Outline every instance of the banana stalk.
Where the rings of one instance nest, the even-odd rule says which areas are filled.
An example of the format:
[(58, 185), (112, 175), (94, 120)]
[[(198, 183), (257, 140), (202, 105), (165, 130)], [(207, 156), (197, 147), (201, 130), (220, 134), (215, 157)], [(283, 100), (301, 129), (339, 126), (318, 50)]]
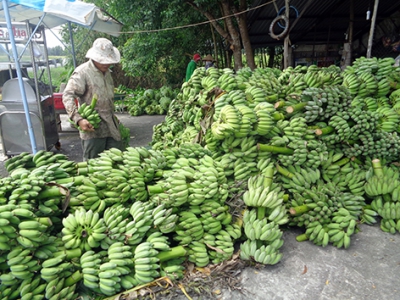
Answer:
[(309, 240), (309, 237), (304, 233), (305, 234), (301, 234), (297, 236), (296, 237), (296, 241), (301, 242)]
[(71, 177), (59, 179), (55, 180), (56, 183), (61, 185), (65, 184), (74, 183), (76, 185), (81, 185), (83, 180), (86, 177), (82, 176), (74, 176), (76, 177)]
[(383, 172), (381, 161), (378, 159), (373, 159), (372, 162), (372, 166), (374, 171), (374, 175), (382, 177), (384, 175)]
[(147, 188), (149, 195), (159, 194), (164, 192), (164, 188), (160, 185), (151, 185), (153, 186), (148, 185)]
[(293, 215), (297, 215), (302, 214), (312, 209), (314, 209), (306, 204), (303, 204), (303, 205), (295, 207), (291, 207), (289, 210), (290, 214)]
[(294, 105), (290, 106), (286, 108), (286, 112), (289, 114), (291, 114), (301, 110), (306, 106), (308, 102), (301, 102), (299, 103), (298, 103)]
[(282, 147), (269, 145), (265, 144), (257, 144), (257, 147), (259, 151), (264, 152), (269, 152), (277, 154), (292, 155), (294, 152), (294, 150), (286, 147)]
[(64, 282), (64, 286), (71, 286), (75, 284), (76, 284), (83, 279), (83, 275), (78, 269), (77, 271), (67, 278), (66, 278)]
[(283, 167), (277, 164), (276, 165), (276, 170), (282, 175), (286, 177), (291, 179), (292, 178), (294, 177), (294, 174), (290, 172), (290, 171)]
[(333, 132), (334, 132), (334, 128), (331, 126), (327, 126), (323, 128), (319, 128), (315, 129), (315, 134), (319, 136), (323, 135), (327, 135)]
[(56, 257), (62, 255), (66, 255), (66, 259), (70, 259), (77, 258), (81, 257), (82, 253), (81, 249), (80, 248), (77, 248), (73, 249), (66, 249), (59, 251), (58, 251), (54, 253), (54, 257)]
[(162, 262), (177, 258), (182, 257), (187, 255), (187, 250), (182, 246), (176, 246), (167, 251), (158, 252), (157, 257), (161, 263)]
[(95, 93), (92, 98), (92, 101), (90, 105), (92, 109), (94, 109), (97, 103), (98, 99), (97, 93), (96, 95)]
[(47, 188), (41, 191), (37, 197), (38, 201), (39, 199), (54, 198), (62, 196), (65, 196), (66, 191), (62, 188), (57, 186), (50, 186), (52, 187), (47, 187)]

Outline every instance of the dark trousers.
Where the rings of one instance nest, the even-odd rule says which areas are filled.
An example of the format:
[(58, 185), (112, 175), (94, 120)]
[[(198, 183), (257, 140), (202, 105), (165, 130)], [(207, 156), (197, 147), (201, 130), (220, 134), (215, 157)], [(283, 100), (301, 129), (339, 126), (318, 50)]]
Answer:
[(110, 137), (106, 137), (108, 138), (95, 138), (87, 140), (81, 140), (82, 144), (83, 154), (83, 160), (86, 161), (89, 159), (98, 157), (100, 153), (111, 148), (117, 148), (121, 150), (122, 150), (122, 141), (117, 141)]

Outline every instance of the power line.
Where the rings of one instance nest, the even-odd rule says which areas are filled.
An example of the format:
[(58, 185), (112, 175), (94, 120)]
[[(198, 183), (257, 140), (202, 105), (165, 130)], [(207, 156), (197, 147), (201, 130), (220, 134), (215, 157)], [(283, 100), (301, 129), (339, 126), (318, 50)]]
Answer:
[(187, 28), (204, 25), (214, 22), (226, 19), (232, 17), (255, 10), (275, 2), (275, 0), (271, 0), (273, 1), (270, 1), (252, 8), (248, 8), (247, 10), (233, 14), (219, 18), (211, 20), (198, 23), (181, 26), (165, 28), (161, 29), (151, 30), (143, 30), (133, 31), (119, 32), (119, 34), (129, 34), (148, 33), (152, 33), (166, 31), (181, 29)]

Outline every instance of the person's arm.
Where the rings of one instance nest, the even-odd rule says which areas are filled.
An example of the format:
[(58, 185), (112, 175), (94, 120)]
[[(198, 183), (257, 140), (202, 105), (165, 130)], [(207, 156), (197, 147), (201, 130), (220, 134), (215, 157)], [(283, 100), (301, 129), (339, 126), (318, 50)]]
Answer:
[(93, 131), (94, 129), (88, 120), (82, 118), (78, 111), (75, 101), (75, 99), (81, 96), (85, 93), (85, 85), (86, 87), (85, 79), (83, 74), (79, 74), (79, 72), (74, 72), (71, 76), (64, 91), (62, 100), (67, 113), (70, 119), (78, 126), (84, 131)]

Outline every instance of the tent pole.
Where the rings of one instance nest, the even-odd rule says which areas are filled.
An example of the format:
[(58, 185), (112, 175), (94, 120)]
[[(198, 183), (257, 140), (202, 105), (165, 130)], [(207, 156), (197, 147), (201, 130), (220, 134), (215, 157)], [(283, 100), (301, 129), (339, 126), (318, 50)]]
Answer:
[(35, 137), (31, 120), (29, 112), (29, 108), (26, 95), (20, 63), (18, 58), (18, 54), (13, 33), (11, 20), (9, 10), (8, 4), (8, 0), (2, 0), (5, 18), (6, 20), (8, 32), (10, 33), (9, 36), (16, 70), (23, 103), (27, 124), (33, 154), (36, 154), (37, 150), (37, 146)]
[(69, 20), (68, 22), (68, 27), (70, 39), (72, 55), (73, 61), (74, 69), (77, 67), (75, 51), (74, 42), (73, 38), (71, 22)]
[(376, 19), (379, 2), (379, 0), (375, 0), (373, 13), (371, 21), (371, 25), (370, 30), (368, 42), (367, 54), (366, 56), (367, 58), (371, 58), (372, 46), (374, 32)]

